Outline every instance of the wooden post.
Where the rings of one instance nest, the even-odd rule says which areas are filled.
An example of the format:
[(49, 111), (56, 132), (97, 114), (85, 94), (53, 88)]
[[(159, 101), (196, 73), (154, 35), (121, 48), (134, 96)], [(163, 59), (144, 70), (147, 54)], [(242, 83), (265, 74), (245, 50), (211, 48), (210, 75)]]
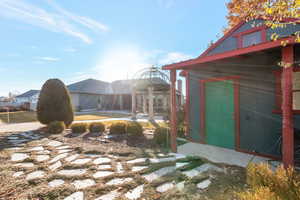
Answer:
[(282, 137), (282, 158), (285, 169), (290, 166), (294, 166), (294, 136), (293, 113), (293, 96), (292, 89), (293, 91), (292, 78), (293, 73), (294, 53), (294, 46), (287, 46), (282, 48), (282, 62), (285, 67), (283, 68), (282, 75), (281, 85), (282, 85)]
[(135, 120), (136, 118), (136, 90), (135, 85), (132, 89), (132, 119)]
[(176, 114), (177, 110), (176, 97), (176, 70), (171, 70), (170, 73), (171, 84), (170, 91), (170, 97), (171, 101), (170, 105), (171, 111), (170, 115), (171, 135), (171, 148), (174, 153), (178, 152), (177, 151), (177, 144), (176, 140), (177, 134), (177, 118)]

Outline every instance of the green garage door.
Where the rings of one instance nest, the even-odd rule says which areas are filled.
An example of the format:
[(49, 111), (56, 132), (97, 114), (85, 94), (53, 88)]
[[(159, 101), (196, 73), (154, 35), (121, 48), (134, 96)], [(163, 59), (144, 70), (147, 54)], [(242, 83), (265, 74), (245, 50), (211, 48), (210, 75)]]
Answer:
[(222, 81), (205, 82), (205, 125), (206, 143), (222, 147), (234, 149), (235, 145), (235, 132), (234, 109), (234, 86), (232, 80), (225, 80)]

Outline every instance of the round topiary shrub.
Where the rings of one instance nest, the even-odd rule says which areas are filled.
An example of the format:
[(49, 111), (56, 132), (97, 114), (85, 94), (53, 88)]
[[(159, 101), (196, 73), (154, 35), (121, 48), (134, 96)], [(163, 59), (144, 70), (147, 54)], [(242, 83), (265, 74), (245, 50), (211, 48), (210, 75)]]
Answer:
[(110, 127), (110, 134), (125, 134), (126, 132), (126, 123), (122, 122), (115, 122), (117, 123), (113, 123)]
[(71, 129), (73, 133), (85, 133), (87, 130), (88, 124), (86, 123), (76, 123), (71, 125)]
[(159, 127), (157, 128), (156, 128), (154, 132), (154, 136), (153, 139), (155, 143), (160, 145), (162, 146), (166, 146), (168, 142), (167, 139), (168, 141), (169, 135), (168, 137), (169, 133), (169, 129), (164, 127)]
[(37, 105), (37, 117), (39, 121), (43, 124), (48, 124), (54, 121), (63, 121), (67, 127), (71, 124), (74, 118), (74, 114), (73, 110), (70, 96), (68, 90), (62, 81), (58, 79), (48, 79), (44, 84), (41, 90), (39, 98)]
[(91, 123), (89, 126), (89, 131), (92, 133), (99, 133), (99, 132), (101, 133), (105, 131), (105, 125), (103, 123), (99, 122), (93, 122), (95, 123)]
[(129, 122), (127, 125), (127, 133), (131, 136), (142, 136), (143, 134), (143, 128), (141, 124), (137, 122)]
[(48, 128), (48, 132), (51, 134), (57, 134), (61, 133), (65, 130), (65, 126), (64, 122), (60, 121), (52, 121), (54, 122), (50, 122), (47, 127)]

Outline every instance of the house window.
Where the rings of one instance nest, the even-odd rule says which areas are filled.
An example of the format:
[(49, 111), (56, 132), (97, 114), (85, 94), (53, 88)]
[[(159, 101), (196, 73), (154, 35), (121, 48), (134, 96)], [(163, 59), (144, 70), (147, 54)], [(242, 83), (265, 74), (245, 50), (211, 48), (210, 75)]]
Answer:
[(259, 31), (257, 31), (255, 32), (243, 35), (242, 38), (242, 47), (246, 47), (258, 44), (262, 42), (261, 32)]
[[(294, 71), (293, 74), (293, 79), (292, 84), (293, 84), (292, 88), (293, 98), (293, 110), (295, 111), (299, 111), (300, 113), (300, 71)], [(275, 111), (277, 112), (281, 112), (282, 98), (281, 79), (281, 71), (277, 71), (273, 74), (275, 74), (276, 80), (276, 89), (275, 87), (276, 93), (276, 107)]]

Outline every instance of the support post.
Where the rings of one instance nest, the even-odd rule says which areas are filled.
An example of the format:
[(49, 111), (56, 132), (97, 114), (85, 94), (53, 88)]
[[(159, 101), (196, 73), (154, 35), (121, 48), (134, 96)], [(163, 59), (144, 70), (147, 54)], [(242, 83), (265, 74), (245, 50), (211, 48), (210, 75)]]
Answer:
[(176, 113), (177, 109), (176, 96), (176, 70), (171, 70), (170, 73), (171, 84), (170, 91), (170, 97), (171, 101), (170, 106), (171, 114), (170, 118), (171, 132), (171, 148), (174, 153), (178, 152), (177, 151), (177, 144), (176, 140), (177, 134), (177, 118)]
[(123, 110), (123, 96), (121, 94), (119, 97), (119, 104), (120, 110)]
[(282, 72), (282, 77), (281, 81), (282, 89), (282, 141), (282, 157), (283, 163), (285, 168), (287, 168), (294, 165), (294, 136), (293, 113), (293, 96), (292, 89), (293, 91), (292, 78), (293, 73), (294, 53), (294, 46), (287, 46), (282, 48), (282, 62), (284, 65)]
[(132, 89), (132, 119), (135, 120), (136, 120), (136, 90), (135, 85)]
[(149, 120), (154, 120), (154, 115), (153, 100), (153, 87), (149, 86), (151, 87), (148, 87), (149, 101)]
[(146, 114), (147, 112), (147, 99), (145, 93), (143, 96), (143, 113)]

